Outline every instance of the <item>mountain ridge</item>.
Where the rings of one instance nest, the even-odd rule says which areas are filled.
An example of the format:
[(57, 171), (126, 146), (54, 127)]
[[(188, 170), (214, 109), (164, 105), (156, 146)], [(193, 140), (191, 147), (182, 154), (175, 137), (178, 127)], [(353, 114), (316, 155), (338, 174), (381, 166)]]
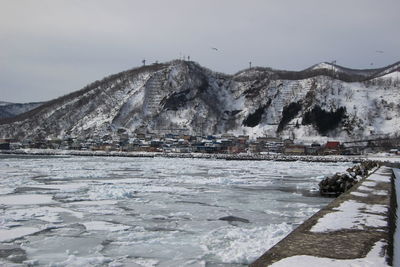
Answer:
[(0, 101), (0, 120), (2, 119), (11, 118), (23, 113), (27, 112), (43, 104), (43, 102), (39, 102), (19, 103), (14, 103), (2, 101)]
[[(398, 79), (386, 76), (400, 71), (400, 61), (383, 68), (356, 70), (329, 63), (317, 64), (301, 71), (288, 71), (259, 67), (243, 70), (231, 75), (212, 71), (192, 61), (175, 60), (170, 62), (139, 67), (108, 76), (92, 83), (79, 90), (47, 102), (32, 110), (13, 118), (0, 120), (0, 136), (25, 138), (74, 135), (84, 138), (113, 134), (119, 129), (134, 133), (139, 131), (160, 132), (175, 129), (186, 129), (187, 133), (195, 135), (202, 133), (216, 134), (221, 133), (248, 134), (252, 136), (271, 135), (288, 136), (295, 135), (299, 138), (325, 136), (332, 138), (348, 138), (361, 137), (374, 132), (385, 134), (396, 134), (400, 130), (391, 125), (394, 121), (386, 123), (400, 114), (395, 100), (399, 97), (391, 92), (399, 89)], [(343, 108), (343, 115), (335, 127), (323, 132), (315, 117), (333, 118), (340, 108)], [(381, 115), (366, 110), (370, 118), (358, 113), (356, 100), (361, 104), (373, 104), (380, 109)], [(380, 121), (383, 112), (387, 117)], [(372, 90), (382, 92), (381, 96)], [(384, 131), (378, 129), (383, 125)], [(308, 121), (304, 119), (307, 113)]]

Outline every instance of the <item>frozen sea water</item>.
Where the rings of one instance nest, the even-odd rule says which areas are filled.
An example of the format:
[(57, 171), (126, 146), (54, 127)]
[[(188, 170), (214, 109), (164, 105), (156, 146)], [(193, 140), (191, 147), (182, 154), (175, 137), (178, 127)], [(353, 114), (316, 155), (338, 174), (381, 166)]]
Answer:
[(0, 265), (11, 265), (15, 263), (26, 265), (77, 266), (241, 266), (249, 264), (306, 219), (328, 203), (330, 199), (320, 198), (316, 191), (318, 182), (325, 176), (344, 171), (351, 164), (343, 163), (277, 162), (271, 161), (232, 161), (200, 159), (136, 158), (101, 157), (74, 157), (0, 156), (0, 222), (1, 246), (20, 247), (19, 251), (11, 249), (0, 258)]

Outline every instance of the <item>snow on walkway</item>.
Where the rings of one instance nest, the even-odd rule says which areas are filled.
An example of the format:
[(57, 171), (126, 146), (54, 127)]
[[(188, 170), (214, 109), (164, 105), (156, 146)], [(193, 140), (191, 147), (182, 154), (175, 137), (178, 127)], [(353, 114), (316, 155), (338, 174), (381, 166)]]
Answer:
[(369, 267), (388, 266), (385, 261), (385, 257), (382, 257), (381, 252), (386, 244), (386, 241), (378, 241), (374, 246), (365, 258), (361, 258), (345, 260), (333, 259), (329, 258), (325, 258), (310, 256), (304, 256), (306, 255), (289, 257), (282, 260), (271, 265), (269, 267), (285, 267), (289, 266), (304, 267), (310, 267), (315, 266), (322, 267)]
[[(310, 232), (329, 232), (347, 229), (364, 229), (368, 227), (383, 229), (387, 224), (386, 217), (387, 219), (388, 205), (374, 204), (364, 201), (364, 199), (356, 200), (350, 199), (340, 204), (339, 207), (331, 209), (334, 211), (327, 214), (323, 217), (319, 219), (317, 223), (311, 228)], [(363, 181), (361, 186), (352, 191), (350, 194), (355, 196), (362, 197), (367, 199), (373, 195), (381, 195), (381, 191), (388, 193), (387, 191), (376, 189), (377, 184), (381, 182), (386, 183), (390, 183), (390, 176), (383, 174), (382, 168)]]

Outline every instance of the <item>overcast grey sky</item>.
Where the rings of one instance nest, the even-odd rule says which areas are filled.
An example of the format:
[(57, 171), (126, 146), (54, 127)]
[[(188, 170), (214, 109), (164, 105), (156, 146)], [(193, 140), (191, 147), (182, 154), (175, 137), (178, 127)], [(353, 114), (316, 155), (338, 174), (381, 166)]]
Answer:
[[(220, 72), (233, 73), (248, 67), (248, 63), (281, 69), (300, 70), (319, 62), (336, 60), (339, 65), (354, 68), (382, 67), (400, 60), (400, 36), (399, 32), (400, 18), (400, 0), (394, 0), (245, 0), (150, 0), (146, 1), (132, 0), (0, 0), (0, 101), (23, 102), (49, 100), (76, 90), (95, 80), (140, 65), (144, 58), (148, 63), (168, 61), (185, 55), (204, 66)], [(215, 46), (219, 51), (210, 48)]]

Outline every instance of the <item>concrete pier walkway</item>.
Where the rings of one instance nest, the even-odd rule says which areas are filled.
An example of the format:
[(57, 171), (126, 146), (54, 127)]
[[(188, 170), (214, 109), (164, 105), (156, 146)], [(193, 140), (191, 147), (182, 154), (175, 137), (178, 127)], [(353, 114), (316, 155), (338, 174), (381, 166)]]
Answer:
[(255, 267), (268, 266), (373, 266), (388, 266), (387, 254), (390, 250), (391, 236), (389, 224), (389, 216), (392, 186), (391, 182), (392, 168), (382, 167), (336, 199), (325, 208), (321, 210), (305, 222), (249, 266)]

